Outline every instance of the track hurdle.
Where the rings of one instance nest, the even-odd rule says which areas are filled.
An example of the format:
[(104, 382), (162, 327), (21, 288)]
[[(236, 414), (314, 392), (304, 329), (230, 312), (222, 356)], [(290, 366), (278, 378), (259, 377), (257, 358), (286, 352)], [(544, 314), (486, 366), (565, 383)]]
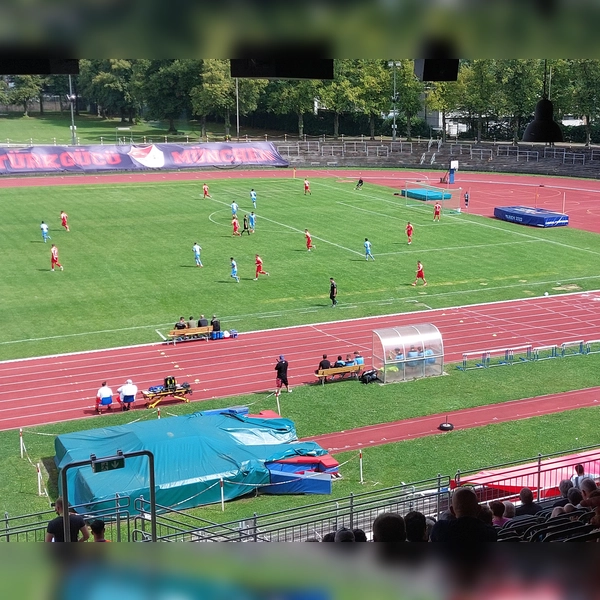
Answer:
[(586, 342), (585, 347), (585, 354), (591, 354), (600, 353), (600, 340), (590, 340)]
[(532, 360), (545, 360), (550, 359), (557, 358), (559, 354), (558, 345), (549, 345), (547, 346), (542, 346), (533, 348), (532, 355)]
[(485, 351), (484, 352), (478, 351), (468, 352), (463, 353), (463, 361), (461, 366), (460, 364), (457, 368), (464, 371), (476, 369), (481, 368), (487, 368), (489, 365), (489, 353)]
[(585, 348), (585, 342), (582, 340), (577, 340), (575, 341), (562, 343), (560, 347), (560, 356), (562, 357), (575, 356), (579, 355), (584, 354)]

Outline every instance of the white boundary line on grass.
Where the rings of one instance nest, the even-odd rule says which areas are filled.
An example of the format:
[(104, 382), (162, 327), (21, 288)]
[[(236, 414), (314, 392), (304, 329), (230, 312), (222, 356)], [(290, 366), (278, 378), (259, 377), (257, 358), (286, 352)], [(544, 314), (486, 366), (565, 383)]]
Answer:
[[(164, 341), (148, 343), (66, 353), (2, 360), (0, 364), (36, 360), (123, 350), (164, 345)], [(244, 334), (252, 334), (326, 325), (359, 320), (371, 320), (413, 314), (417, 311), (408, 311), (362, 317), (296, 325), (263, 329), (246, 332)], [(502, 300), (437, 308), (428, 308), (417, 312), (420, 314), (433, 311), (450, 311), (513, 302), (527, 302), (537, 299), (545, 301), (547, 297), (541, 296), (536, 296), (529, 298), (522, 298), (511, 300)], [(76, 336), (80, 336), (98, 333), (108, 333), (145, 328), (154, 328), (158, 325), (148, 325), (148, 326), (63, 335), (50, 338), (15, 340), (7, 342), (0, 342), (1, 344), (25, 342)], [(363, 302), (354, 304), (371, 304), (401, 302), (413, 302), (427, 306), (419, 299), (402, 297), (383, 300), (376, 300)], [(550, 296), (550, 298), (562, 298), (570, 296), (588, 296), (592, 294), (600, 294), (600, 288), (595, 290), (570, 292)], [(496, 288), (483, 287), (468, 291), (468, 293), (510, 288), (525, 285), (520, 283), (509, 286), (503, 286)], [(467, 292), (456, 291), (424, 296), (428, 299), (434, 297), (454, 295)], [(240, 320), (244, 317), (256, 317), (264, 313), (252, 313), (247, 315), (236, 316), (235, 320)], [(600, 278), (599, 275), (574, 279), (567, 279), (566, 282), (589, 279)], [(313, 312), (307, 309), (300, 308), (280, 312)], [(557, 282), (538, 282), (533, 285), (555, 285)], [(228, 316), (221, 319), (228, 320)]]

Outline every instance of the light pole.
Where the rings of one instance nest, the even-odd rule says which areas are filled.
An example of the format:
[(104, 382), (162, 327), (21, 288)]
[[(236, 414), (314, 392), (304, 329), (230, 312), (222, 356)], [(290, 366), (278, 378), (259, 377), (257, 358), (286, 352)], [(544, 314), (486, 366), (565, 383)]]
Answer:
[(393, 109), (392, 139), (392, 141), (396, 141), (396, 128), (397, 130), (396, 121), (396, 105), (398, 98), (396, 90), (396, 67), (400, 65), (397, 61), (389, 61), (387, 66), (392, 67), (393, 71), (393, 93), (392, 97)]
[(239, 80), (236, 76), (236, 119), (237, 139), (239, 143), (240, 133), (239, 110)]
[(67, 98), (70, 104), (71, 118), (71, 142), (73, 146), (77, 145), (76, 132), (76, 127), (74, 121), (74, 104), (76, 100), (76, 96), (73, 94), (72, 83), (72, 79), (70, 74), (68, 75), (69, 85), (69, 94)]

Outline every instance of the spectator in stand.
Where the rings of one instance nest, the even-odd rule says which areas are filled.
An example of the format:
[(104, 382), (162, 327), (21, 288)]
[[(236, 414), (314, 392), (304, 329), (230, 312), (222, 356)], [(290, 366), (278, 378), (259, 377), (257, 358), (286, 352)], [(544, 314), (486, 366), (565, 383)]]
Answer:
[(591, 492), (586, 499), (582, 500), (581, 505), (585, 508), (589, 508), (594, 510), (595, 514), (590, 523), (596, 527), (600, 528), (600, 490), (598, 489)]
[(583, 499), (582, 491), (577, 488), (573, 487), (568, 491), (567, 495), (568, 503), (574, 506), (578, 506)]
[(571, 479), (575, 488), (579, 488), (582, 481), (585, 477), (585, 472), (583, 464), (575, 464), (575, 475)]
[(521, 501), (521, 506), (517, 507), (515, 512), (516, 516), (529, 515), (534, 515), (543, 510), (542, 506), (534, 501), (533, 493), (530, 488), (525, 487), (520, 490), (519, 496)]
[(504, 515), (505, 518), (511, 519), (515, 517), (515, 507), (514, 503), (508, 500), (502, 502), (505, 506), (505, 510)]
[(201, 314), (200, 318), (198, 322), (198, 326), (201, 327), (205, 327), (209, 324), (207, 319), (206, 319), (204, 314)]
[(497, 500), (490, 502), (489, 507), (492, 513), (492, 525), (498, 527), (502, 527), (506, 523), (510, 521), (511, 519), (505, 516), (506, 507), (504, 503), (500, 501)]
[(355, 539), (353, 531), (347, 528), (343, 527), (335, 532), (334, 542), (355, 542)]
[(406, 542), (406, 531), (404, 519), (400, 514), (384, 512), (378, 515), (374, 521), (372, 526), (373, 534), (373, 542)]
[(323, 357), (319, 364), (318, 368), (315, 372), (315, 374), (317, 374), (319, 370), (323, 370), (331, 368), (331, 364), (327, 357), (327, 354), (323, 354)]
[(466, 486), (455, 489), (452, 495), (452, 503), (451, 510), (456, 519), (439, 521), (434, 526), (431, 533), (431, 542), (457, 542), (464, 543), (497, 541), (497, 531), (491, 526), (487, 525), (479, 519), (480, 509), (476, 493), (472, 488)]
[(90, 528), (95, 542), (110, 542), (110, 540), (105, 539), (105, 521), (97, 519), (91, 523)]
[(181, 316), (179, 321), (175, 323), (174, 328), (180, 330), (185, 329), (187, 328), (187, 324), (183, 316)]
[(480, 505), (480, 511), (478, 517), (481, 521), (490, 526), (493, 526), (493, 514), (490, 508), (486, 505)]
[[(598, 489), (596, 483), (589, 477), (587, 477), (582, 480), (580, 484), (580, 488), (583, 498), (583, 500), (587, 500), (591, 493)], [(582, 502), (579, 503), (582, 504)]]
[(354, 540), (356, 542), (368, 542), (366, 534), (363, 530), (359, 528), (355, 528), (354, 530), (353, 528)]
[(322, 539), (322, 542), (335, 542), (335, 532), (332, 532), (325, 534)]
[(573, 487), (573, 483), (571, 479), (566, 479), (560, 481), (558, 488), (561, 496), (561, 498), (554, 503), (552, 507), (563, 507), (569, 502), (568, 497), (568, 491)]
[(198, 327), (198, 323), (191, 315), (189, 319), (187, 322), (188, 329), (189, 328), (194, 328)]
[(411, 511), (404, 516), (406, 535), (406, 542), (428, 542), (427, 527), (427, 523), (425, 515), (423, 513), (416, 511)]
[[(64, 509), (64, 505), (62, 497), (58, 497), (54, 504), (55, 511), (58, 516), (48, 523), (47, 530), (45, 537), (45, 542), (65, 542), (64, 535), (64, 520), (63, 515)], [(69, 520), (70, 542), (85, 542), (89, 537), (89, 530), (83, 518), (77, 514), (69, 513)], [(81, 537), (78, 536), (81, 532)]]

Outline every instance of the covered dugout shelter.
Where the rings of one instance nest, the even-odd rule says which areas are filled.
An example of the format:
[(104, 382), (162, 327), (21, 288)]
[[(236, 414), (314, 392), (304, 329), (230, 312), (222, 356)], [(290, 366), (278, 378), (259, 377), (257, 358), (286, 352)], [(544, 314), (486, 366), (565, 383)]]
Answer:
[(434, 324), (427, 324), (410, 325), (373, 330), (373, 368), (377, 370), (379, 379), (386, 383), (411, 380), (425, 377), (443, 375), (444, 355), (442, 336), (440, 332)]

